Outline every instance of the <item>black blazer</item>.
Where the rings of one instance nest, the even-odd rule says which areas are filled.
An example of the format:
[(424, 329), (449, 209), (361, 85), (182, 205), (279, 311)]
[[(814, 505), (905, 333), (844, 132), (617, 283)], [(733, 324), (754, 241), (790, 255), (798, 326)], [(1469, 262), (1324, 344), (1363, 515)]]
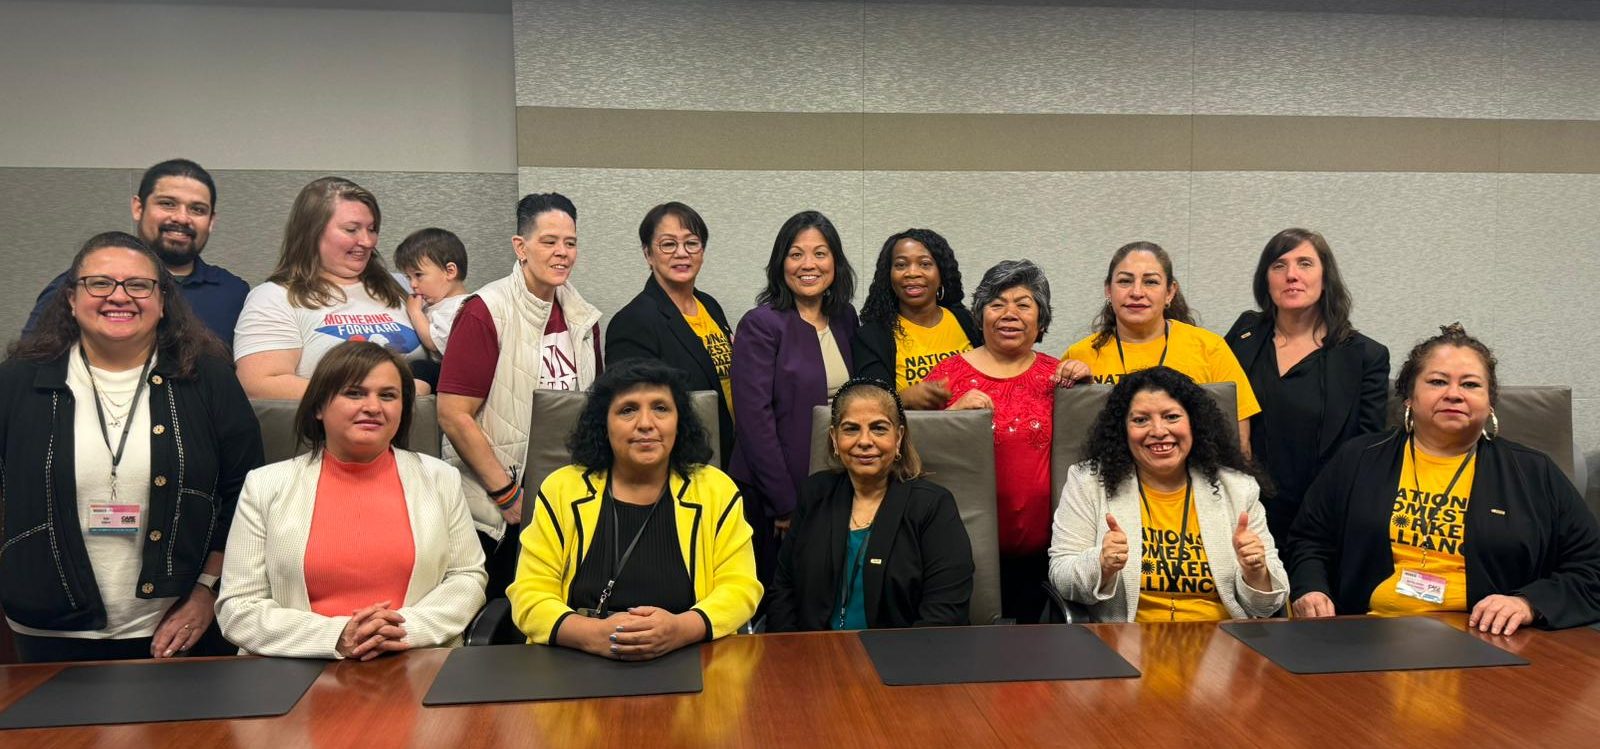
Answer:
[[(643, 290), (613, 316), (605, 332), (605, 361), (609, 364), (636, 358), (651, 358), (668, 364), (685, 373), (690, 390), (708, 390), (716, 393), (718, 405), (720, 462), (727, 466), (734, 439), (734, 426), (727, 401), (710, 354), (652, 274), (647, 279)], [(708, 294), (697, 290), (695, 295), (730, 342), (731, 357), (732, 330), (719, 303)]]
[[(1536, 625), (1561, 629), (1600, 620), (1600, 528), (1575, 488), (1552, 460), (1542, 453), (1504, 439), (1480, 439), (1465, 523), (1463, 553), (1465, 558), (1468, 609), (1490, 594), (1527, 597), (1537, 615)], [(1393, 430), (1381, 434), (1359, 437), (1346, 444), (1313, 483), (1293, 527), (1288, 553), (1292, 598), (1314, 591), (1330, 595), (1339, 614), (1366, 614), (1373, 590), (1394, 573), (1388, 526), (1404, 457), (1405, 433)]]
[[(897, 356), (896, 351), (897, 347), (893, 331), (887, 323), (873, 322), (863, 322), (852, 343), (856, 376), (877, 378), (893, 385), (896, 381), (895, 375)], [(983, 346), (982, 334), (970, 313), (964, 307), (945, 307), (954, 316), (974, 348)]]
[[(1388, 348), (1364, 335), (1354, 332), (1350, 337), (1326, 349), (1327, 371), (1324, 416), (1319, 432), (1317, 466), (1324, 466), (1347, 440), (1360, 435), (1379, 432), (1385, 429), (1390, 361)], [(1248, 376), (1254, 363), (1274, 336), (1273, 323), (1258, 311), (1246, 311), (1236, 321), (1224, 338)], [(1259, 393), (1265, 389), (1265, 384), (1251, 380), (1252, 388)]]
[[(971, 544), (950, 491), (923, 478), (906, 482), (892, 481), (876, 516), (867, 545), (863, 581), (865, 611), (869, 628), (880, 628), (969, 624), (969, 609), (974, 573)], [(844, 470), (813, 473), (801, 486), (797, 514), (783, 544), (774, 583), (768, 594), (767, 630), (771, 632), (829, 630), (846, 566), (850, 515), (855, 488)]]
[[(0, 474), (3, 478), (3, 545), (0, 549), (0, 598), (7, 616), (23, 625), (50, 630), (90, 630), (105, 627), (105, 611), (79, 524), (75, 470), (74, 397), (67, 383), (68, 353), (44, 365), (14, 358), (0, 365)], [(210, 551), (223, 551), (246, 473), (264, 463), (260, 425), (228, 361), (202, 358), (193, 377), (178, 378), (170, 367), (175, 358), (163, 355), (152, 368), (146, 397), (150, 415), (150, 467), (153, 480), (147, 507), (149, 532), (142, 544), (139, 584), (133, 595), (142, 599), (186, 596), (192, 589)]]

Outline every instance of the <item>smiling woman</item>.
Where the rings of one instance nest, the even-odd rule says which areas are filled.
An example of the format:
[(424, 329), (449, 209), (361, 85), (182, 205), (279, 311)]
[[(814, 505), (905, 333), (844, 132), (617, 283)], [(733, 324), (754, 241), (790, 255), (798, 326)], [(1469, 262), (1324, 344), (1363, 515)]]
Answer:
[(24, 661), (164, 657), (194, 652), (217, 655), (228, 648), (219, 638), (202, 642), (211, 625), (217, 577), (223, 565), (222, 545), (245, 474), (263, 460), (259, 427), (218, 340), (207, 331), (178, 293), (175, 279), (141, 240), (117, 231), (94, 236), (82, 248), (32, 331), (13, 346), (0, 370), (0, 460), (5, 476), (3, 511), (5, 578), (0, 597)]
[(416, 391), (404, 359), (376, 344), (352, 341), (335, 346), (318, 364), (295, 417), (297, 434), (311, 452), (250, 472), (241, 495), (238, 518), (229, 536), (224, 591), (216, 606), (224, 635), (246, 652), (269, 656), (370, 659), (391, 651), (455, 644), (485, 599), (483, 558), (455, 469), (434, 458), (405, 449)]
[(426, 355), (405, 308), (407, 293), (388, 271), (376, 250), (381, 216), (376, 198), (361, 186), (339, 177), (323, 177), (305, 186), (296, 198), (288, 218), (278, 265), (266, 282), (251, 291), (240, 314), (233, 344), (240, 381), (251, 398), (299, 399), (305, 391), (308, 379), (323, 355), (344, 341), (371, 341), (413, 360)]

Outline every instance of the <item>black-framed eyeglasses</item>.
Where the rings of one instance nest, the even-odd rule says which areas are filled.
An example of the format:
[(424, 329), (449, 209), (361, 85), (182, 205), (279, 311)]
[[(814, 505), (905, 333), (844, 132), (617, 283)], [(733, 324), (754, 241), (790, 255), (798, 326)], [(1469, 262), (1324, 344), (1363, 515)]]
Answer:
[(703, 243), (698, 239), (691, 238), (682, 242), (672, 239), (662, 239), (653, 246), (656, 251), (665, 256), (674, 255), (680, 248), (689, 255), (698, 255), (705, 249)]
[(99, 298), (109, 297), (114, 293), (117, 287), (121, 286), (129, 297), (139, 299), (151, 297), (158, 286), (158, 280), (149, 278), (135, 277), (119, 280), (103, 275), (91, 275), (79, 278), (78, 283), (83, 286), (89, 295)]

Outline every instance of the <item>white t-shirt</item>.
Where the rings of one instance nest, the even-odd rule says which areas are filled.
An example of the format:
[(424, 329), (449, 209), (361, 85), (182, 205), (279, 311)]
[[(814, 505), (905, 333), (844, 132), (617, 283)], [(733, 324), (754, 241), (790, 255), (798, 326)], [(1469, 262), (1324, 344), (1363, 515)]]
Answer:
[[(115, 373), (95, 368), (93, 384), (100, 389), (100, 403), (107, 420), (106, 428), (112, 447), (108, 448), (102, 432), (87, 368), (78, 348), (70, 353), (67, 382), (74, 399), (74, 458), (78, 522), (106, 614), (106, 625), (102, 630), (70, 631), (41, 630), (10, 623), (14, 630), (28, 635), (86, 639), (132, 639), (152, 636), (166, 610), (176, 601), (176, 597), (145, 599), (136, 597), (142, 567), (142, 550), (149, 523), (149, 496), (151, 457), (149, 386), (133, 401), (142, 367)], [(138, 532), (90, 533), (91, 505), (112, 503), (111, 452), (119, 441), (124, 427), (130, 430), (116, 476), (116, 504), (140, 507)]]
[(236, 361), (254, 353), (299, 349), (301, 353), (295, 375), (308, 379), (323, 355), (342, 342), (349, 340), (366, 340), (381, 344), (409, 359), (421, 359), (425, 353), (403, 307), (390, 307), (370, 296), (360, 282), (340, 287), (347, 301), (330, 307), (308, 309), (290, 306), (285, 286), (269, 282), (256, 287), (248, 295), (236, 325), (233, 354)]
[(429, 323), (429, 333), (441, 357), (445, 354), (447, 342), (454, 320), (462, 305), (471, 295), (466, 294), (443, 298), (437, 303), (426, 308), (425, 313)]

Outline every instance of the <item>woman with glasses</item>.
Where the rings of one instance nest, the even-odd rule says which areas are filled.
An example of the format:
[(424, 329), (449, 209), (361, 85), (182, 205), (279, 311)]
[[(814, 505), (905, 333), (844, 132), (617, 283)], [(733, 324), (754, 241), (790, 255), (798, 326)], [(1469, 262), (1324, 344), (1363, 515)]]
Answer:
[(141, 240), (119, 231), (93, 236), (77, 253), (62, 285), (47, 304), (33, 330), (12, 346), (0, 371), (0, 471), (4, 476), (0, 547), (5, 551), (0, 598), (22, 662), (170, 657), (190, 653), (222, 654), (231, 650), (213, 630), (213, 610), (225, 543), (244, 476), (263, 461), (259, 425), (221, 345), (189, 308), (169, 271)]
[(647, 358), (663, 362), (683, 372), (689, 390), (714, 391), (718, 398), (720, 460), (726, 462), (734, 437), (731, 409), (732, 330), (718, 301), (696, 287), (710, 233), (702, 217), (691, 207), (676, 201), (657, 205), (648, 212), (639, 226), (639, 239), (650, 274), (641, 292), (616, 314), (606, 330), (605, 360), (614, 364), (628, 359)]

